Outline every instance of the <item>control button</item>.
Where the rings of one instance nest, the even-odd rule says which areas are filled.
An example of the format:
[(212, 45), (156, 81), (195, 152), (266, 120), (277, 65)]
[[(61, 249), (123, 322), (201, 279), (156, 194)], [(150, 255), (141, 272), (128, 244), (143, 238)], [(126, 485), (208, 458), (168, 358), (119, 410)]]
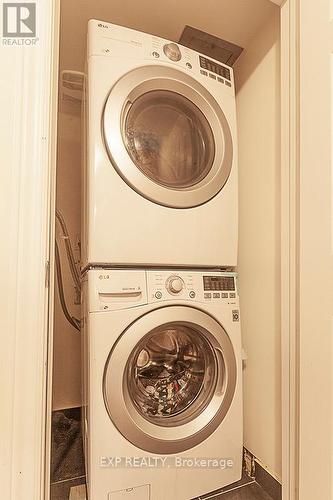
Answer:
[(191, 63), (187, 62), (186, 64), (187, 68), (192, 69), (192, 67)]
[(230, 82), (226, 80), (225, 79), (225, 84), (230, 87), (232, 86), (231, 82)]
[(191, 298), (195, 298), (196, 295), (194, 291), (193, 290), (189, 292), (189, 297)]
[(220, 83), (224, 83), (224, 79), (220, 77), (217, 77), (217, 79)]
[(220, 293), (213, 293), (213, 298), (220, 298)]
[(205, 299), (209, 299), (212, 298), (212, 294), (210, 293), (204, 293), (204, 297)]
[(207, 76), (208, 75), (207, 71), (201, 69), (200, 72), (201, 74)]
[(221, 293), (221, 298), (228, 298), (228, 293)]
[(236, 298), (236, 293), (230, 293), (229, 296), (231, 298)]
[(179, 48), (177, 44), (173, 43), (169, 43), (164, 45), (163, 50), (165, 54), (170, 60), (175, 61), (175, 62), (180, 60), (181, 58), (181, 53)]
[(156, 291), (155, 293), (155, 297), (156, 299), (160, 299), (162, 298), (162, 294), (161, 291)]
[(209, 77), (216, 80), (216, 76), (214, 74), (210, 73), (209, 72)]
[(182, 279), (178, 276), (174, 275), (169, 277), (166, 283), (166, 287), (169, 292), (173, 294), (177, 294), (181, 292), (184, 287), (184, 284)]
[(153, 57), (158, 58), (160, 57), (160, 54), (158, 52), (154, 51), (155, 52), (152, 52)]

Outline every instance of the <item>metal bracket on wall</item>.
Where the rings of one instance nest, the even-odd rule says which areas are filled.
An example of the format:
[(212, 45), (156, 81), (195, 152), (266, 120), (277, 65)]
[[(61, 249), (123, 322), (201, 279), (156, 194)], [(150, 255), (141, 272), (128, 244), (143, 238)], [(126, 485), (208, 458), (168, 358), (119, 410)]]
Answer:
[(232, 67), (244, 49), (227, 41), (197, 29), (190, 26), (185, 26), (185, 27), (179, 41), (181, 45), (188, 47), (216, 60), (228, 65)]
[(69, 100), (75, 102), (80, 102), (82, 99), (84, 82), (85, 74), (81, 72), (72, 70), (63, 70), (61, 73), (61, 94), (63, 100)]

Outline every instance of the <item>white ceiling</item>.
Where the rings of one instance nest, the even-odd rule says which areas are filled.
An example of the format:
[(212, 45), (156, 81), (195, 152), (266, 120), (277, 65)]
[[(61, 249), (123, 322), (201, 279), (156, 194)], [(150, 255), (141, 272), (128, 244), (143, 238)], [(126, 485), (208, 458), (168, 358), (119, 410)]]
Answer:
[(93, 18), (125, 26), (169, 39), (177, 42), (186, 24), (239, 45), (245, 48), (258, 29), (265, 21), (278, 7), (268, 0), (169, 0), (165, 1), (154, 0), (61, 0), (61, 27), (60, 68), (83, 71), (84, 65), (87, 23), (89, 19)]

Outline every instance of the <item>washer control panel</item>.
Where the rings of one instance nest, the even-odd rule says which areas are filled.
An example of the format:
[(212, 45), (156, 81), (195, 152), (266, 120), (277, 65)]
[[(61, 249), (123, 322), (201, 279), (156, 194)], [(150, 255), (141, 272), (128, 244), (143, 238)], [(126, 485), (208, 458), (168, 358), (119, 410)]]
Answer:
[(172, 275), (167, 278), (166, 284), (166, 288), (170, 294), (177, 294), (181, 293), (185, 286), (182, 278), (177, 275)]
[(235, 291), (235, 280), (233, 276), (220, 275), (214, 276), (210, 275), (206, 276), (204, 274), (203, 278), (203, 282), (204, 290), (207, 291), (223, 292), (226, 291)]
[(181, 301), (185, 303), (193, 302), (204, 303), (209, 302), (213, 304), (230, 306), (234, 312), (238, 310), (237, 274), (232, 272), (212, 271), (170, 270), (120, 269), (95, 269), (89, 271), (86, 276), (87, 300), (89, 307), (89, 312), (105, 312), (141, 306), (151, 303)]
[(217, 271), (206, 271), (208, 272), (179, 270), (180, 271), (165, 271), (167, 270), (155, 271), (152, 270), (147, 272), (148, 301), (156, 301), (185, 300), (204, 302), (210, 301), (223, 303), (234, 304), (238, 301), (237, 284), (237, 277), (236, 273)]

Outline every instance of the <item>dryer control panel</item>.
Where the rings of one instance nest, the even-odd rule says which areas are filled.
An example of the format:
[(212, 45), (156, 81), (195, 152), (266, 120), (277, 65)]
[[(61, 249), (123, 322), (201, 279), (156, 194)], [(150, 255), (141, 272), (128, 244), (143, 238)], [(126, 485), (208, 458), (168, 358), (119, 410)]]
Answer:
[(123, 65), (125, 61), (131, 61), (130, 65), (133, 65), (133, 61), (137, 60), (139, 64), (171, 64), (194, 76), (206, 86), (210, 87), (215, 85), (219, 92), (223, 91), (226, 95), (234, 93), (234, 82), (233, 69), (227, 65), (201, 54), (194, 50), (169, 40), (160, 37), (102, 21), (96, 20), (90, 20), (88, 24), (88, 51), (87, 56), (104, 56), (115, 59), (115, 64), (119, 67)]

